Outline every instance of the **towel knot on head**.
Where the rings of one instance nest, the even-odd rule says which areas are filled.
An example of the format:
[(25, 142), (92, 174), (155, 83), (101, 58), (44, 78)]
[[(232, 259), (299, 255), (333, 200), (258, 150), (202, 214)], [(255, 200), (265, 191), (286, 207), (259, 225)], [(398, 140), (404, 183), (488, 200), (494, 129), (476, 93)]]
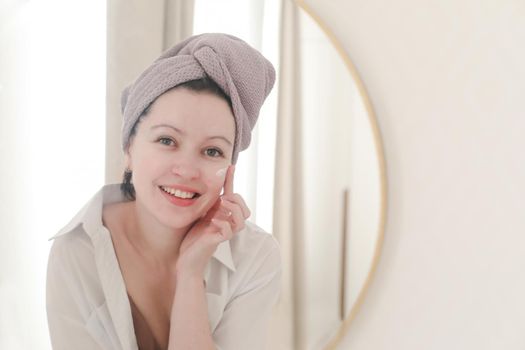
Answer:
[(274, 85), (275, 81), (275, 71), (273, 65), (261, 54), (242, 40), (232, 35), (217, 33), (207, 33), (190, 37), (162, 53), (136, 80), (122, 92), (121, 107), (123, 115), (122, 138), (122, 147), (124, 152), (129, 145), (131, 130), (144, 110), (158, 97), (168, 90), (185, 82), (208, 77), (214, 81), (231, 100), (236, 128), (232, 162), (236, 163), (239, 152), (246, 149), (249, 145), (251, 140), (251, 133), (256, 123), (261, 107)]

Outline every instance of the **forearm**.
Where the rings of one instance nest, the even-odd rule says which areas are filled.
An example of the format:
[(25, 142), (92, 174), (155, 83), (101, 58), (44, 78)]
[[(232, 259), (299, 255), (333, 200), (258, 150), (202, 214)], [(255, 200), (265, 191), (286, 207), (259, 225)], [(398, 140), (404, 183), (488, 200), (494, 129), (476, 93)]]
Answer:
[(168, 350), (196, 350), (215, 349), (209, 324), (207, 301), (203, 278), (193, 275), (187, 275), (182, 273), (177, 275), (176, 290), (171, 312), (169, 343)]

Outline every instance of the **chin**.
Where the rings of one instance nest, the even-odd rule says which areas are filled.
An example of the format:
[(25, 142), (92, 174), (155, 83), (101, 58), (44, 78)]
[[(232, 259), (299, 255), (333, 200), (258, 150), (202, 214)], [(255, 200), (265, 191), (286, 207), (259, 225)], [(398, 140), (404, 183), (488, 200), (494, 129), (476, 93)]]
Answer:
[[(159, 209), (152, 212), (159, 213), (158, 220), (168, 227), (177, 228), (189, 227), (191, 225), (196, 221), (204, 217), (217, 201), (220, 196), (219, 193), (211, 195), (207, 193), (198, 198), (193, 205), (184, 207), (184, 206), (179, 207), (170, 203), (164, 198), (161, 197), (160, 206), (155, 205)], [(158, 193), (162, 197), (163, 193)], [(157, 197), (152, 199), (156, 201)]]
[(165, 226), (171, 229), (178, 230), (186, 228), (188, 229), (199, 219), (197, 218), (191, 218), (187, 215), (181, 215), (176, 218), (170, 217), (172, 218), (158, 218), (159, 222), (160, 222)]

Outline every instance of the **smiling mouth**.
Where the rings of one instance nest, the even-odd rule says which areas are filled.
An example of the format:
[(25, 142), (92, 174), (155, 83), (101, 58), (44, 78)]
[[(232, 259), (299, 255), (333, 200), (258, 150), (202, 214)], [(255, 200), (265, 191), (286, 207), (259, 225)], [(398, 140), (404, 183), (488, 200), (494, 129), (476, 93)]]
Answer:
[(174, 197), (181, 199), (195, 199), (201, 196), (200, 195), (199, 193), (198, 193), (182, 191), (177, 189), (177, 190), (170, 188), (162, 186), (159, 186), (160, 189), (166, 193)]

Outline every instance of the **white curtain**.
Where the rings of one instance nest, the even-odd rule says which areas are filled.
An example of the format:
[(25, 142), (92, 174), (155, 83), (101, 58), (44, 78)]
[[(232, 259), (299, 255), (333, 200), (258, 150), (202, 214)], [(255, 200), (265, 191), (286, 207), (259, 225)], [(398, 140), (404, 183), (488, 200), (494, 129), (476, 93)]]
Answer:
[(283, 289), (275, 312), (272, 333), (276, 336), (272, 339), (274, 343), (271, 349), (304, 349), (301, 339), (304, 339), (299, 322), (303, 320), (303, 295), (297, 287), (303, 284), (302, 272), (300, 263), (303, 259), (304, 245), (301, 223), (302, 203), (302, 195), (301, 130), (300, 69), (298, 18), (298, 8), (293, 1), (283, 0), (281, 15), (279, 90), (278, 115), (276, 146), (276, 158), (274, 212), (274, 234), (280, 243), (283, 262)]
[(1, 229), (0, 262), (0, 349), (50, 349), (45, 308), (45, 279), (48, 253), (51, 245), (48, 239), (64, 226), (84, 203), (104, 182), (104, 147), (105, 23), (105, 3), (98, 1), (75, 2), (64, 0), (40, 1), (0, 1), (0, 225)]

